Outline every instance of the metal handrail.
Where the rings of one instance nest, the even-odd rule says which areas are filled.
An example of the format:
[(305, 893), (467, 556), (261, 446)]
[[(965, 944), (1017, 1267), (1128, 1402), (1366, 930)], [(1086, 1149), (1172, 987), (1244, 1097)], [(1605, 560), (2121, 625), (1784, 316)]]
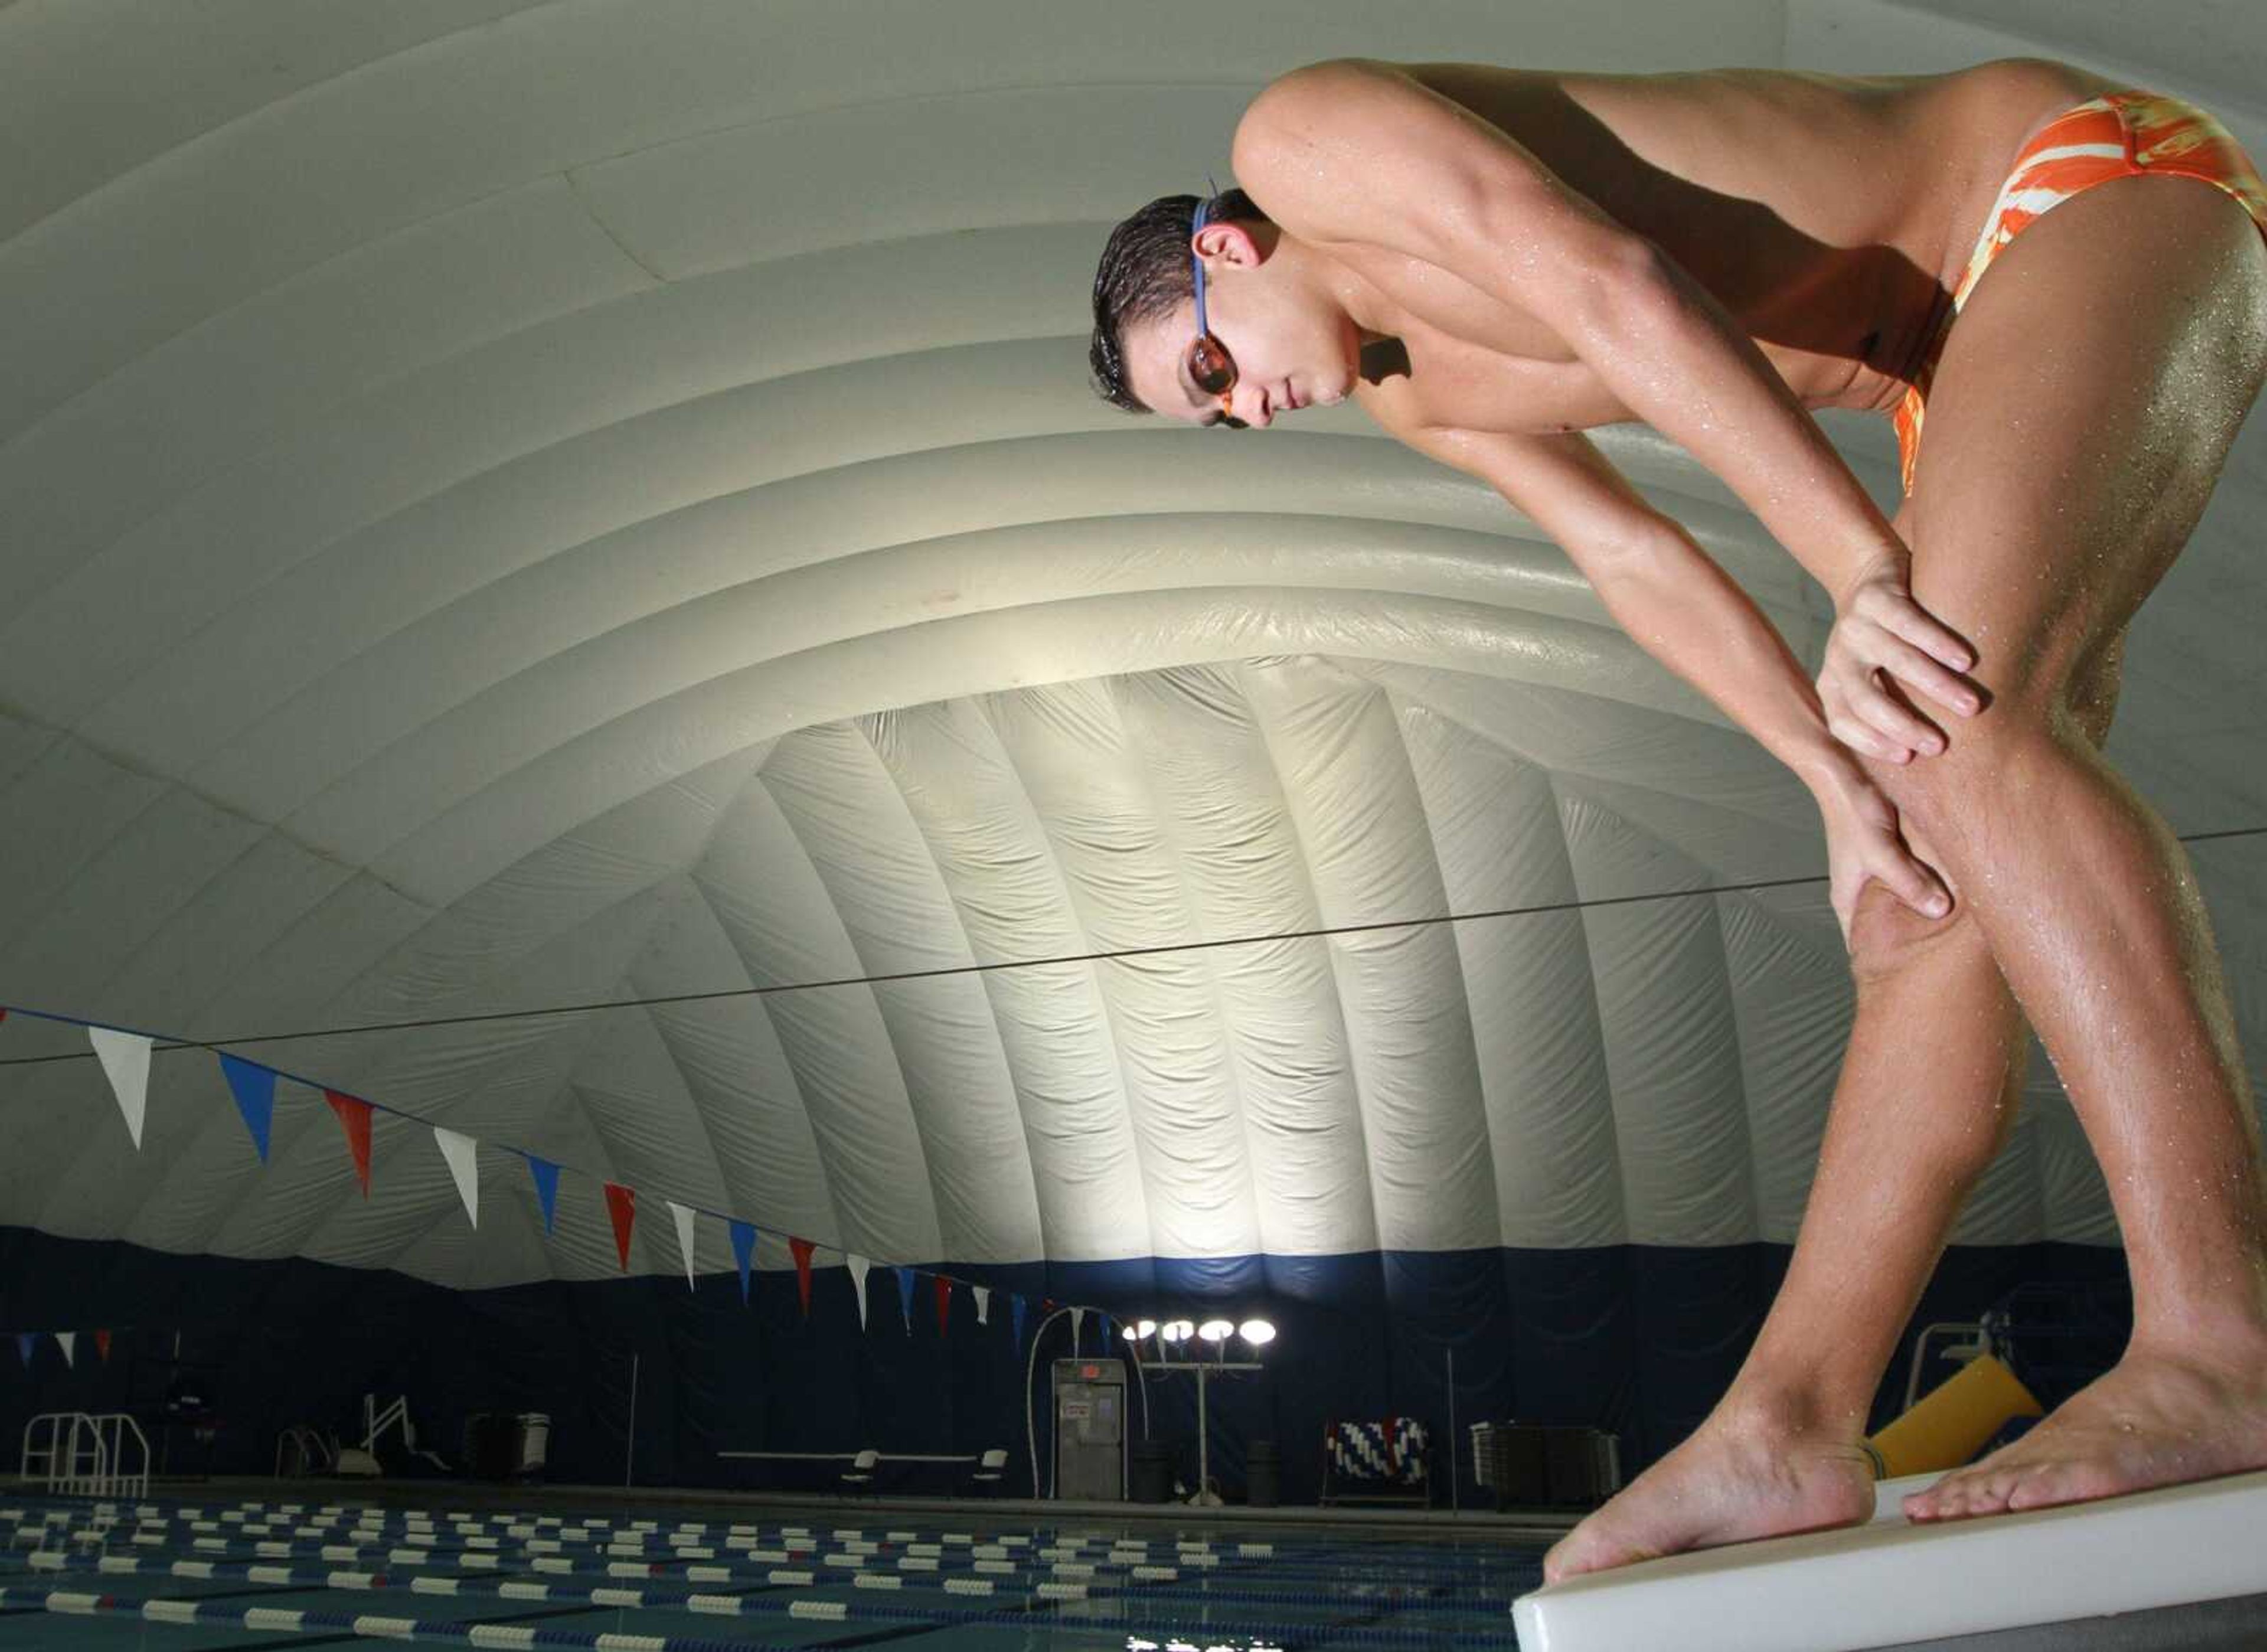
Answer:
[[(112, 1413), (92, 1419), (99, 1429), (107, 1428), (107, 1450), (111, 1470), (105, 1487), (95, 1494), (147, 1496), (150, 1476), (150, 1450), (148, 1441), (136, 1419), (128, 1413)], [(138, 1453), (138, 1466), (129, 1472), (124, 1466), (129, 1441)]]
[[(150, 1474), (148, 1441), (135, 1419), (121, 1412), (95, 1416), (82, 1412), (60, 1412), (36, 1415), (26, 1424), (19, 1462), (20, 1479), (44, 1480), (49, 1494), (102, 1497), (126, 1494), (147, 1496)], [(129, 1473), (123, 1467), (129, 1442), (139, 1452), (138, 1467)]]
[[(22, 1437), (19, 1462), (19, 1479), (26, 1481), (47, 1478), (50, 1472), (56, 1444), (55, 1435), (60, 1423), (71, 1413), (56, 1413), (34, 1415), (26, 1421)], [(45, 1435), (44, 1443), (34, 1443), (34, 1435), (42, 1432)]]
[(335, 1465), (336, 1450), (333, 1443), (309, 1424), (298, 1423), (289, 1426), (280, 1433), (277, 1440), (275, 1476), (278, 1480), (284, 1478), (285, 1449), (289, 1447), (297, 1453), (298, 1475), (313, 1475), (329, 1472)]

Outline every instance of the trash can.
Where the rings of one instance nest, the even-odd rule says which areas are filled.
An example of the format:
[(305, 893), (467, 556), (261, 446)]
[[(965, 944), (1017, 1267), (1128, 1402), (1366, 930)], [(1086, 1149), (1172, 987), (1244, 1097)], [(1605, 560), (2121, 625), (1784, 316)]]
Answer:
[(1130, 1500), (1140, 1503), (1162, 1504), (1171, 1500), (1175, 1452), (1172, 1442), (1147, 1437), (1132, 1443)]
[(1280, 1503), (1280, 1455), (1276, 1442), (1255, 1439), (1248, 1443), (1246, 1450), (1246, 1504), (1257, 1508), (1273, 1508)]
[(547, 1460), (547, 1446), (551, 1421), (547, 1413), (520, 1413), (517, 1419), (518, 1429), (517, 1476), (521, 1478), (539, 1478)]

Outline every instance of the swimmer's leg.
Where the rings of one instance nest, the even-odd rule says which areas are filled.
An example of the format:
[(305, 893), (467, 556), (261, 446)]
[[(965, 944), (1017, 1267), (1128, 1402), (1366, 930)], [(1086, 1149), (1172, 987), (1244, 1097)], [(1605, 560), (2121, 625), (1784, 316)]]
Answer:
[[(2104, 760), (2091, 735), (2087, 700), (2114, 667), (2127, 622), (2189, 540), (2267, 367), (2267, 250), (2256, 228), (2224, 193), (2190, 179), (2126, 179), (2085, 192), (2031, 224), (1975, 289), (1938, 368), (1910, 510), (1915, 595), (1977, 645), (1991, 709), (1955, 730), (1948, 754), (1874, 773), (1911, 824), (1928, 838), (2058, 1070), (2102, 1170), (2123, 1233), (2135, 1296), (2134, 1334), (2121, 1364), (2010, 1448), (1908, 1503), (1923, 1519), (2078, 1501), (2267, 1465), (2267, 1215), (2257, 1131), (2219, 963), (2190, 862), (2165, 823)], [(1933, 1034), (1921, 1024), (1908, 1029), (1915, 1066), (1926, 1061)]]
[[(1864, 1521), (1874, 1509), (1874, 1475), (1860, 1446), (1876, 1387), (1968, 1192), (1997, 1152), (2014, 1120), (2028, 1035), (1981, 932), (1962, 908), (1941, 923), (1919, 918), (1874, 885), (1866, 889), (1851, 932), (1858, 1008), (1796, 1247), (1778, 1296), (1734, 1386), (1695, 1434), (1558, 1544), (1545, 1561), (1550, 1581), (1662, 1553)], [(1928, 1070), (1917, 1072), (1913, 1028), (1930, 1028)]]

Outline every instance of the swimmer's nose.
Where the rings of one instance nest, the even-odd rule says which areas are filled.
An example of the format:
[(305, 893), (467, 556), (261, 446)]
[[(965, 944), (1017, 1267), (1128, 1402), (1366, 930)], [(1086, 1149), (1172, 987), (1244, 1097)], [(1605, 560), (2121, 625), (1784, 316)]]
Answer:
[(1271, 423), (1274, 409), (1264, 386), (1241, 379), (1231, 393), (1229, 411), (1231, 416), (1253, 428), (1266, 428)]

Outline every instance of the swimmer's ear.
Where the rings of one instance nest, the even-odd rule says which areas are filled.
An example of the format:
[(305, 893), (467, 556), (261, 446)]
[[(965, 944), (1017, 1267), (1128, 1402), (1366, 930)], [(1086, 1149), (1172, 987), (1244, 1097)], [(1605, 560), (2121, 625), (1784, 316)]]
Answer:
[(1192, 238), (1192, 251), (1210, 261), (1242, 268), (1254, 268), (1264, 261), (1266, 253), (1245, 225), (1233, 221), (1205, 224)]

